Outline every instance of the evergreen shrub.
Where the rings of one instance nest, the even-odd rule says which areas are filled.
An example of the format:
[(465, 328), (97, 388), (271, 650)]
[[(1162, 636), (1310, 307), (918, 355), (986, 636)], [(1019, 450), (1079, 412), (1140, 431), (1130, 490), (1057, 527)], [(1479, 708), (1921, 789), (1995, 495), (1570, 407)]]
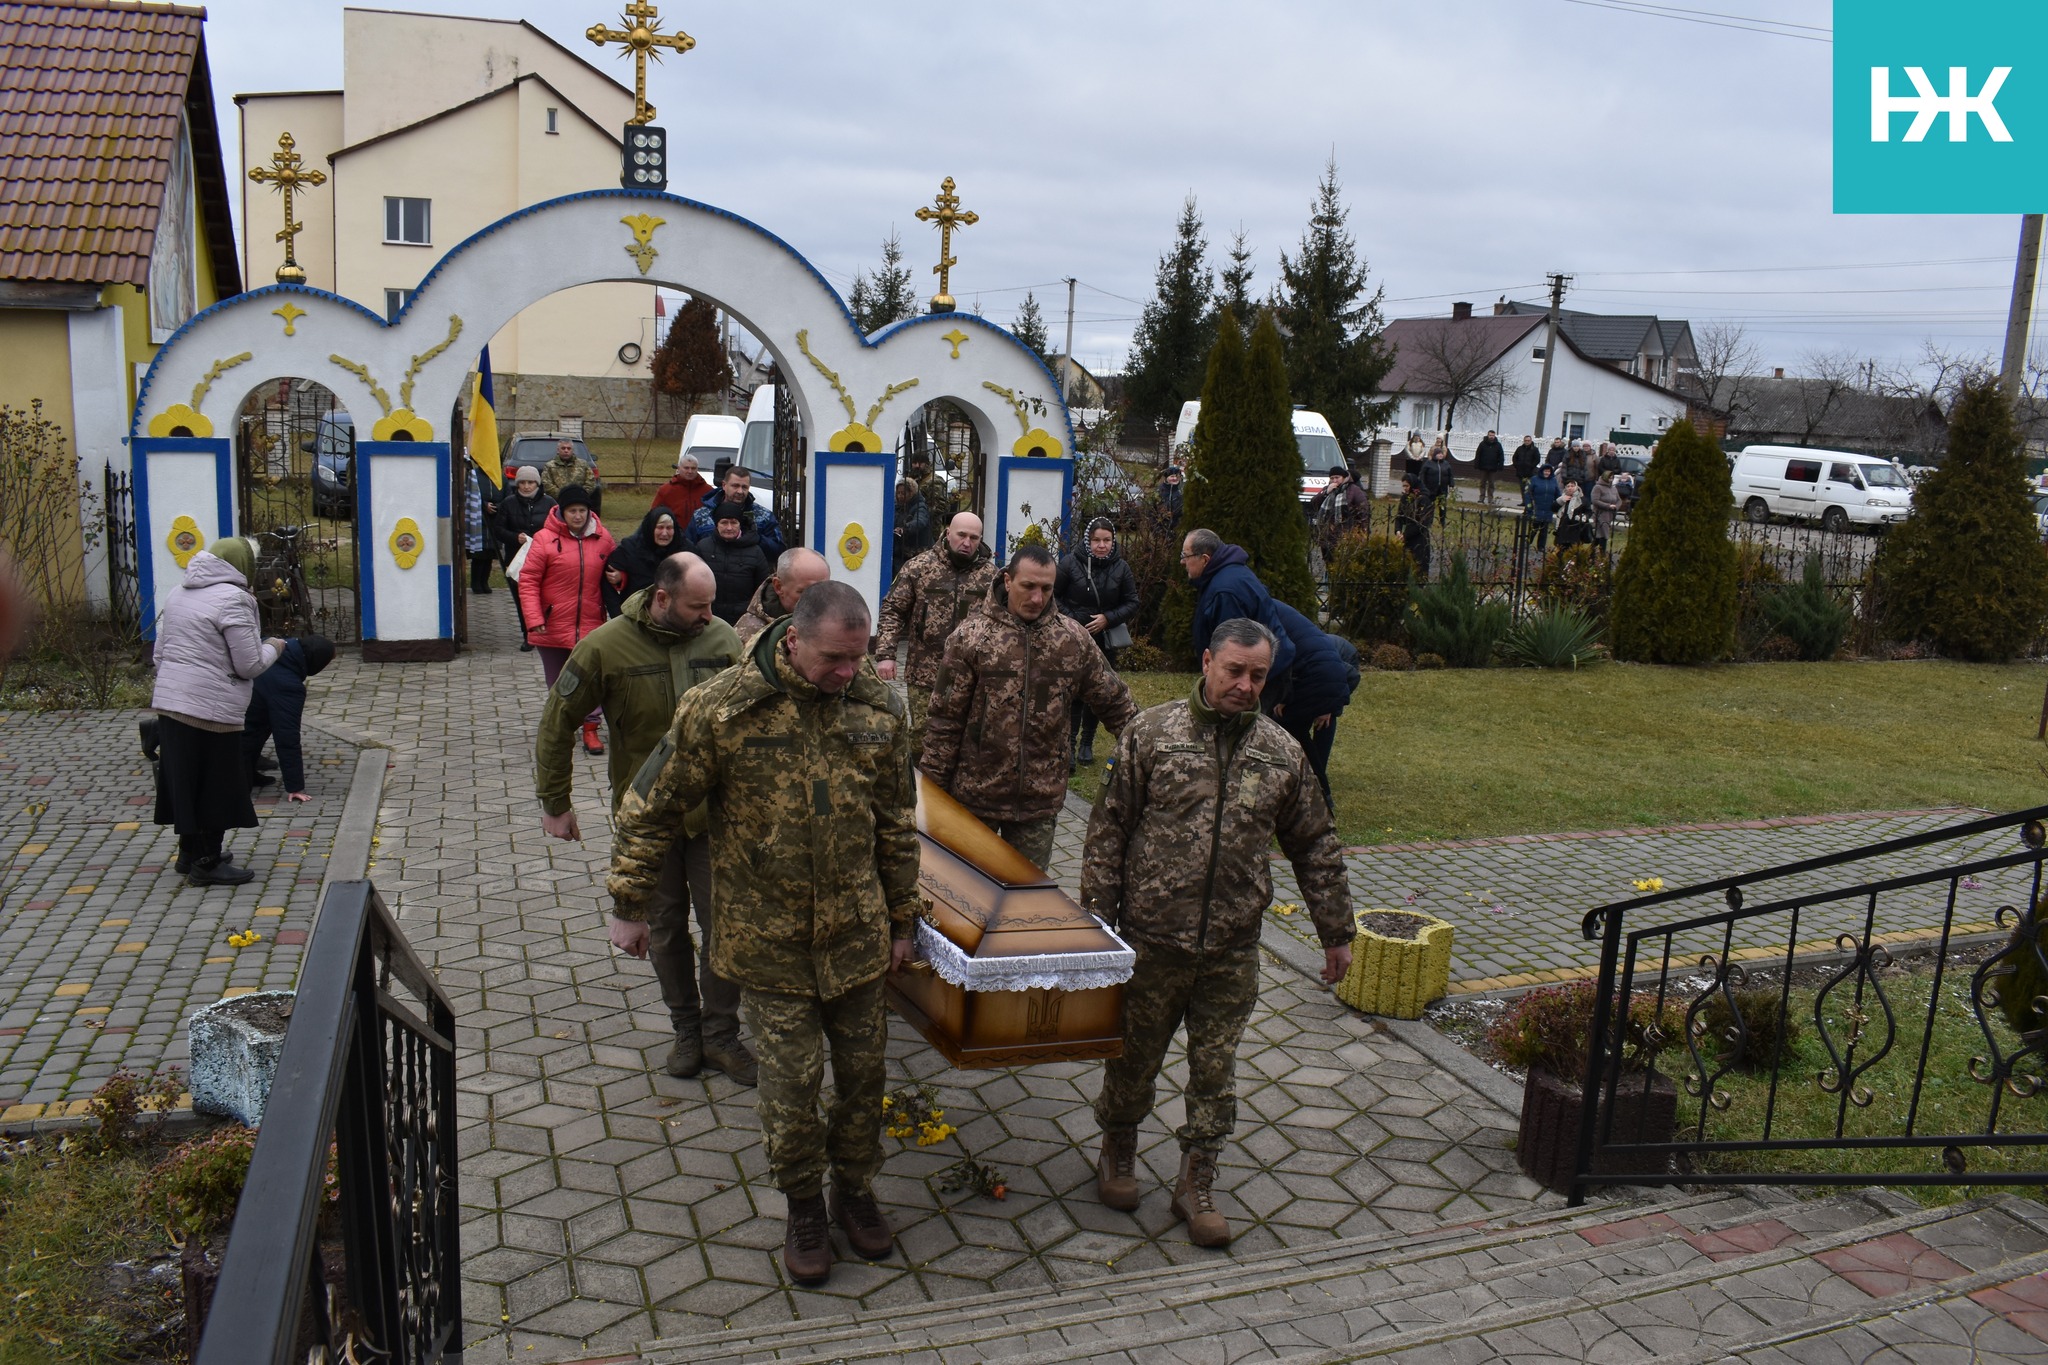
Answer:
[(1838, 602), (1823, 580), (1820, 555), (1807, 555), (1801, 583), (1770, 593), (1762, 599), (1762, 616), (1771, 630), (1792, 640), (1802, 661), (1832, 660), (1849, 631), (1852, 615), (1848, 607)]
[(1499, 602), (1480, 602), (1471, 581), (1465, 555), (1461, 550), (1453, 555), (1449, 571), (1434, 583), (1410, 585), (1407, 621), (1408, 636), (1420, 652), (1438, 655), (1451, 667), (1483, 667), (1488, 663), (1495, 648), (1509, 628), (1510, 614), (1507, 604)]
[(1734, 644), (1737, 619), (1737, 553), (1727, 534), (1732, 495), (1729, 466), (1717, 443), (1684, 420), (1663, 435), (1631, 519), (1630, 535), (1615, 573), (1608, 630), (1617, 658), (1683, 665), (1725, 657)]
[(1329, 563), (1331, 620), (1353, 639), (1362, 642), (1399, 641), (1403, 635), (1403, 622), (1413, 564), (1400, 537), (1354, 531), (1340, 537)]
[(1525, 666), (1555, 669), (1576, 668), (1596, 662), (1601, 657), (1597, 643), (1599, 626), (1585, 611), (1570, 605), (1558, 605), (1531, 613), (1509, 629), (1499, 648), (1504, 661)]

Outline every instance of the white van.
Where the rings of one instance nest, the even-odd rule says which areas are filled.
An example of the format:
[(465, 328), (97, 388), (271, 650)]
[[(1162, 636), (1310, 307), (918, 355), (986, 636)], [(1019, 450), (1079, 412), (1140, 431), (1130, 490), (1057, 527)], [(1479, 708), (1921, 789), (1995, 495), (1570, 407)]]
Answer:
[(1734, 501), (1749, 522), (1765, 525), (1772, 516), (1819, 521), (1829, 531), (1841, 531), (1852, 525), (1884, 525), (1905, 520), (1911, 507), (1911, 484), (1902, 469), (1890, 461), (1854, 453), (1792, 446), (1751, 445), (1735, 456), (1732, 479)]
[[(1292, 427), (1303, 462), (1303, 474), (1299, 495), (1301, 502), (1307, 503), (1327, 485), (1329, 468), (1346, 464), (1340, 445), (1330, 424), (1320, 413), (1297, 406), (1292, 411)], [(1183, 456), (1192, 436), (1200, 414), (1201, 400), (1189, 400), (1184, 404), (1176, 424), (1173, 449), (1177, 458)]]
[(755, 390), (750, 400), (738, 462), (751, 469), (772, 470), (774, 466), (774, 431), (777, 394), (775, 385), (762, 384)]
[(718, 461), (729, 463), (738, 462), (746, 425), (739, 418), (720, 414), (699, 413), (687, 420), (678, 456), (695, 455), (701, 472), (709, 480)]

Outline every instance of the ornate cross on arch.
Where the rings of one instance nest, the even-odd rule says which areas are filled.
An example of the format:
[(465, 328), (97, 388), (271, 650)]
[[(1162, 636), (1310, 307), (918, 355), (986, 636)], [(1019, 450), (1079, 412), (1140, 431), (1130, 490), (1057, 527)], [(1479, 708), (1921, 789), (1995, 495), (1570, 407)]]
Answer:
[(592, 25), (585, 35), (600, 48), (609, 43), (622, 43), (635, 61), (635, 89), (636, 111), (628, 125), (645, 125), (653, 120), (656, 110), (646, 99), (647, 60), (650, 56), (659, 62), (662, 48), (685, 54), (696, 45), (695, 38), (679, 30), (673, 34), (660, 33), (657, 8), (645, 0), (631, 0), (623, 9), (619, 29), (610, 29), (602, 24)]
[(950, 268), (959, 262), (951, 253), (951, 235), (957, 229), (973, 225), (979, 221), (978, 213), (959, 210), (960, 200), (955, 191), (955, 180), (947, 175), (933, 206), (919, 207), (914, 214), (919, 220), (937, 223), (941, 233), (941, 253), (939, 262), (932, 270), (940, 279), (939, 291), (931, 300), (933, 312), (952, 312), (957, 304), (949, 292)]
[(284, 226), (275, 237), (285, 245), (285, 260), (275, 273), (278, 283), (301, 284), (306, 283), (306, 272), (295, 260), (295, 238), (304, 225), (294, 220), (294, 195), (301, 190), (325, 184), (326, 176), (318, 170), (302, 170), (303, 159), (295, 150), (295, 139), (287, 130), (279, 136), (279, 150), (271, 156), (272, 169), (253, 168), (247, 173), (253, 182), (270, 184), (283, 194)]

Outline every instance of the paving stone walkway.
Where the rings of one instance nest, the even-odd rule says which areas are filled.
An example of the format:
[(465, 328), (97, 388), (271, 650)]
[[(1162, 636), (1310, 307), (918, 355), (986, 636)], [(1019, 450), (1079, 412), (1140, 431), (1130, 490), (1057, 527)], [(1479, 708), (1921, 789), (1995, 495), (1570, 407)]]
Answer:
[[(194, 1009), (228, 995), (292, 987), (346, 792), (354, 750), (309, 729), (305, 735), (309, 804), (293, 804), (259, 793), (259, 829), (232, 832), (227, 848), (258, 877), (242, 887), (194, 889), (169, 867), (176, 855), (176, 833), (153, 823), (153, 779), (139, 747), (135, 712), (36, 714), (0, 711), (0, 1122), (16, 1124), (78, 1112), (93, 1090), (119, 1067), (141, 1070), (186, 1063), (185, 1021)], [(263, 938), (241, 950), (227, 944), (228, 934), (250, 928)]]

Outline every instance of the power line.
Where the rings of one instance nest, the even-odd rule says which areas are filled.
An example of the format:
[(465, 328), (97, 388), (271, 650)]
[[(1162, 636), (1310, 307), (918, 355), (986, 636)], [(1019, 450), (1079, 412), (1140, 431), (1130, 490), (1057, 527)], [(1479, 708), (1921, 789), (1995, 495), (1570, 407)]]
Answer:
[(1636, 296), (1698, 295), (1716, 297), (1754, 296), (1769, 297), (1811, 295), (1867, 295), (1917, 293), (2007, 291), (2011, 287), (2006, 284), (1986, 285), (1954, 285), (1843, 289), (1632, 289), (1594, 288), (1583, 290), (1581, 294)]
[(1677, 21), (1824, 43), (1832, 42), (1828, 28), (1719, 12), (1648, 3), (1644, 0), (1564, 0), (1569, 3)]
[(1884, 269), (1972, 264), (2004, 263), (2004, 256), (1983, 256), (1970, 258), (1952, 258), (1866, 263), (1838, 263), (1804, 266), (1728, 267), (1645, 271), (1583, 272), (1581, 278), (1608, 278), (1653, 277), (1708, 274), (1783, 273), (1835, 270)]

